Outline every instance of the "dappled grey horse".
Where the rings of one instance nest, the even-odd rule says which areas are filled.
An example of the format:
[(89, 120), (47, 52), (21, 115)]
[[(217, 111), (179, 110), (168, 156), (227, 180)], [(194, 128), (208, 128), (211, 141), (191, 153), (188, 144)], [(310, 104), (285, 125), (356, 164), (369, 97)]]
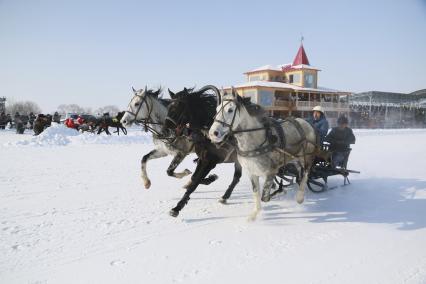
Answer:
[(193, 152), (193, 143), (183, 136), (177, 137), (171, 137), (163, 138), (161, 134), (161, 129), (167, 114), (167, 107), (170, 102), (170, 100), (160, 98), (161, 89), (156, 91), (145, 89), (136, 90), (133, 88), (134, 95), (129, 104), (128, 109), (120, 121), (126, 127), (130, 127), (134, 122), (142, 123), (146, 131), (150, 131), (153, 135), (153, 141), (155, 145), (155, 149), (143, 156), (141, 163), (141, 175), (144, 185), (147, 189), (152, 185), (146, 171), (147, 162), (152, 159), (156, 159), (170, 155), (174, 157), (167, 170), (168, 175), (178, 178), (182, 178), (192, 173), (187, 169), (179, 173), (174, 172), (177, 167), (189, 153)]
[(243, 169), (249, 173), (254, 195), (255, 208), (249, 219), (254, 220), (261, 209), (259, 186), (259, 177), (263, 177), (265, 181), (263, 188), (262, 200), (267, 201), (270, 197), (270, 191), (276, 175), (281, 167), (291, 164), (297, 171), (297, 179), (299, 186), (297, 193), (297, 202), (301, 204), (304, 200), (304, 193), (310, 169), (316, 152), (318, 148), (316, 133), (313, 127), (303, 119), (288, 119), (279, 122), (267, 117), (263, 109), (259, 106), (250, 102), (250, 98), (241, 98), (232, 89), (231, 93), (222, 95), (221, 104), (217, 107), (215, 120), (209, 131), (210, 140), (215, 143), (221, 143), (229, 136), (233, 136), (236, 140), (237, 155)]

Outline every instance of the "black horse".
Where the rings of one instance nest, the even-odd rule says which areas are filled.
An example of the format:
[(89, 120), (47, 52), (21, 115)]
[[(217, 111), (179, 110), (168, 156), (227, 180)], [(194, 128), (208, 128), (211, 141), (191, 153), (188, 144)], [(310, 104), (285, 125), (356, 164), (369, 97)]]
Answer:
[(99, 134), (104, 131), (105, 131), (107, 135), (111, 135), (108, 128), (112, 127), (116, 128), (116, 132), (115, 130), (114, 133), (120, 134), (120, 129), (126, 136), (127, 134), (127, 129), (120, 123), (121, 119), (124, 115), (125, 111), (123, 111), (118, 113), (115, 117), (111, 118), (109, 115), (105, 115), (101, 118), (99, 118), (97, 124), (98, 130), (97, 134)]
[[(232, 182), (223, 196), (220, 201), (225, 204), (232, 193), (241, 176), (241, 166), (238, 161), (234, 145), (231, 141), (227, 141), (218, 147), (212, 143), (208, 138), (208, 130), (213, 123), (216, 112), (216, 107), (220, 99), (220, 92), (215, 86), (206, 86), (197, 91), (193, 89), (185, 89), (175, 94), (169, 90), (172, 101), (168, 107), (168, 113), (163, 128), (163, 134), (168, 135), (172, 130), (177, 135), (188, 135), (195, 145), (195, 151), (198, 157), (197, 166), (195, 171), (189, 183), (186, 187), (186, 191), (182, 198), (174, 208), (170, 212), (171, 216), (176, 217), (189, 200), (191, 195), (200, 183), (215, 166), (220, 163), (234, 163), (234, 174)], [(209, 94), (212, 90), (216, 95)]]

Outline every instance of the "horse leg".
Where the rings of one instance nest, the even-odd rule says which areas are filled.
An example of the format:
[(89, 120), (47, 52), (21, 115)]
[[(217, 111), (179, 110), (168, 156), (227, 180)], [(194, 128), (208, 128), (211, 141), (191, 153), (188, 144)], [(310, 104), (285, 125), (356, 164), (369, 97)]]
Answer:
[(257, 176), (251, 175), (250, 178), (252, 185), (253, 195), (255, 204), (254, 211), (249, 216), (248, 220), (250, 221), (254, 221), (256, 218), (258, 213), (261, 209), (261, 200), (259, 194), (259, 188), (260, 190), (259, 181), (259, 177)]
[(299, 187), (296, 196), (296, 201), (300, 204), (304, 202), (305, 189), (307, 182), (309, 171), (305, 169), (304, 168), (303, 177), (300, 183), (299, 182)]
[(111, 135), (111, 133), (109, 131), (109, 127), (107, 126), (105, 126), (105, 131), (107, 135)]
[(270, 201), (271, 198), (270, 193), (272, 187), (274, 183), (274, 181), (275, 175), (268, 175), (265, 180), (262, 193), (262, 198), (260, 199), (264, 202), (266, 202)]
[(172, 217), (176, 217), (180, 214), (179, 213), (188, 202), (190, 198), (190, 196), (196, 189), (200, 183), (201, 180), (215, 167), (217, 163), (211, 161), (210, 162), (208, 158), (206, 159), (200, 159), (198, 163), (195, 171), (191, 178), (191, 182), (189, 184), (186, 188), (186, 191), (182, 198), (177, 204), (169, 213)]
[(180, 173), (175, 173), (174, 171), (183, 160), (186, 156), (186, 154), (178, 153), (173, 159), (167, 170), (167, 174), (170, 176), (172, 176), (180, 179), (192, 173), (191, 172), (191, 171), (187, 169)]
[(239, 181), (241, 177), (242, 173), (242, 169), (240, 164), (237, 160), (234, 164), (234, 174), (233, 179), (231, 183), (223, 196), (219, 200), (220, 203), (225, 204), (230, 197), (236, 185)]
[(144, 183), (144, 185), (146, 189), (150, 188), (151, 184), (151, 182), (147, 175), (146, 169), (146, 165), (149, 160), (154, 159), (155, 159), (167, 156), (167, 153), (155, 149), (148, 153), (149, 154), (144, 155), (141, 161), (141, 177)]

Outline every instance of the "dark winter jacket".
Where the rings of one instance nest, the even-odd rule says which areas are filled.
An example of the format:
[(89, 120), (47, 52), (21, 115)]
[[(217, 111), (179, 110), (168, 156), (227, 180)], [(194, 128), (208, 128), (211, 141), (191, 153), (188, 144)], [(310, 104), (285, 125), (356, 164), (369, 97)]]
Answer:
[(0, 126), (4, 126), (6, 125), (8, 121), (8, 118), (4, 113), (0, 115)]
[(317, 120), (316, 120), (312, 117), (310, 117), (307, 121), (313, 125), (314, 127), (318, 132), (320, 136), (320, 141), (322, 145), (323, 142), (325, 137), (326, 137), (329, 127), (328, 121), (327, 120), (324, 115), (325, 114), (321, 114), (320, 118)]
[(61, 114), (60, 116), (56, 111), (53, 116), (53, 122), (60, 123)]
[(332, 151), (343, 152), (348, 150), (350, 144), (354, 144), (356, 139), (351, 128), (347, 127), (344, 128), (334, 127), (330, 132), (325, 138), (325, 141), (330, 143), (330, 147), (329, 150)]

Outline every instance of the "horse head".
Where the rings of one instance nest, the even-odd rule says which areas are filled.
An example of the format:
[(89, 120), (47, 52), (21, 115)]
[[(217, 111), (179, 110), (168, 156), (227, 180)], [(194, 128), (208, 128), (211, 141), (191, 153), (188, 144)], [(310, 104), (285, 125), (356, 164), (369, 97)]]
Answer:
[[(176, 93), (169, 91), (172, 101), (169, 105), (167, 115), (163, 129), (163, 133), (168, 133), (173, 130), (182, 129), (189, 124), (189, 128), (196, 129), (206, 128), (210, 127), (214, 116), (217, 103), (219, 99), (217, 96), (219, 92), (216, 87), (208, 85), (196, 91), (192, 88), (189, 89), (185, 88), (181, 91)], [(212, 90), (214, 94), (211, 93)]]
[(142, 89), (137, 90), (132, 87), (132, 92), (133, 90), (134, 95), (129, 104), (127, 111), (123, 115), (121, 119), (121, 123), (126, 127), (131, 126), (132, 123), (139, 120), (150, 120), (150, 115), (152, 111), (153, 105), (152, 99), (158, 99), (159, 95), (161, 92), (161, 87), (156, 91), (151, 90), (146, 87)]
[(247, 116), (253, 116), (257, 117), (265, 114), (264, 110), (259, 105), (251, 103), (251, 99), (248, 97), (242, 97), (238, 95), (234, 88), (231, 88), (231, 92), (228, 93), (223, 91), (221, 102), (217, 107), (214, 121), (209, 130), (209, 137), (213, 143), (219, 143), (223, 141), (226, 136), (230, 135), (240, 126), (243, 121), (247, 120)]
[[(168, 89), (169, 94), (172, 100), (167, 109), (167, 115), (163, 127), (162, 132), (166, 134), (170, 132), (179, 128), (183, 128), (190, 120), (189, 114), (190, 112), (189, 108), (190, 104), (189, 99), (189, 95), (190, 93), (186, 87), (182, 91), (175, 93)], [(189, 90), (192, 91), (192, 89)]]

